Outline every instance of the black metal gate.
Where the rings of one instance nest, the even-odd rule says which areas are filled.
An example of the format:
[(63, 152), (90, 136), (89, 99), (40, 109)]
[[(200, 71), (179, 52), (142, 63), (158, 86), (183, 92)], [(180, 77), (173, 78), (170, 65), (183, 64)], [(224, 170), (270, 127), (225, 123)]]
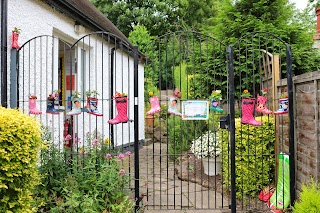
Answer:
[[(290, 46), (277, 37), (270, 33), (262, 32), (248, 34), (242, 37), (228, 50), (231, 56), (230, 81), (231, 105), (231, 116), (232, 126), (230, 134), (231, 152), (231, 168), (232, 204), (233, 210), (254, 211), (264, 210), (269, 208), (274, 209), (288, 208), (295, 201), (295, 164), (293, 104), (292, 73), (292, 59)], [(272, 197), (267, 193), (271, 187)], [(287, 82), (281, 81), (282, 78), (287, 78)]]
[(143, 84), (143, 73), (139, 74), (138, 69), (139, 59), (137, 49), (114, 35), (106, 32), (96, 32), (84, 36), (75, 42), (71, 40), (65, 41), (58, 37), (50, 36), (40, 36), (30, 39), (17, 50), (13, 48), (11, 57), (12, 61), (10, 92), (10, 107), (19, 109), (39, 120), (47, 136), (48, 142), (52, 145), (54, 150), (64, 153), (64, 159), (70, 170), (84, 167), (85, 156), (89, 156), (92, 150), (98, 150), (102, 160), (106, 160), (106, 154), (110, 153), (115, 156), (121, 153), (128, 157), (123, 163), (122, 167), (131, 180), (124, 188), (134, 191), (134, 179), (138, 180), (138, 166), (133, 167), (133, 157), (130, 153), (137, 153), (143, 141), (143, 131), (139, 131), (138, 106), (143, 106), (143, 99), (139, 99), (138, 83)]
[[(194, 32), (178, 32), (162, 36), (154, 40), (147, 49), (145, 70), (146, 132), (146, 143), (140, 154), (140, 191), (146, 198), (148, 211), (162, 209), (192, 211), (203, 209), (218, 210), (229, 209), (233, 212), (240, 211), (258, 211), (276, 207), (281, 208), (280, 202), (284, 202), (285, 207), (294, 201), (295, 195), (294, 145), (293, 140), (292, 65), (290, 47), (270, 33), (255, 33), (242, 37), (232, 46), (227, 46), (214, 38)], [(269, 207), (259, 195), (260, 191), (270, 187), (276, 188), (278, 184), (283, 186), (277, 189)], [(285, 180), (289, 174), (283, 172), (283, 164), (279, 166), (278, 159), (288, 155), (290, 159), (290, 187), (286, 181), (277, 182), (279, 176)], [(207, 156), (211, 156), (215, 161), (214, 166), (210, 168)], [(279, 102), (281, 93), (286, 94), (289, 99)], [(279, 80), (285, 76), (288, 80), (286, 84)]]
[[(13, 50), (11, 58), (13, 62), (10, 77), (10, 107), (17, 107), (39, 118), (47, 130), (51, 132), (52, 142), (61, 150), (68, 148), (71, 159), (76, 159), (98, 144), (106, 150), (134, 151), (135, 155), (124, 166), (132, 180), (126, 188), (134, 190), (137, 207), (143, 203), (149, 211), (162, 209), (191, 211), (202, 210), (260, 211), (268, 208), (266, 204), (259, 199), (259, 192), (271, 185), (276, 186), (278, 178), (287, 179), (287, 174), (283, 173), (284, 154), (288, 154), (290, 163), (290, 189), (288, 194), (288, 182), (275, 191), (276, 202), (288, 202), (288, 195), (294, 201), (295, 197), (295, 180), (293, 118), (292, 63), (290, 46), (271, 34), (267, 33), (256, 33), (247, 35), (241, 38), (232, 46), (228, 46), (212, 37), (195, 32), (177, 32), (159, 37), (146, 47), (144, 70), (145, 89), (138, 85), (144, 75), (138, 72), (138, 49), (132, 47), (112, 34), (101, 32), (85, 35), (74, 43), (50, 36), (39, 36), (28, 41), (17, 51)], [(116, 92), (125, 93), (128, 102), (126, 122), (113, 120), (117, 115), (115, 99)], [(76, 103), (72, 98), (80, 91), (81, 112), (75, 111)], [(88, 91), (100, 94), (92, 103), (88, 99)], [(56, 95), (48, 114), (48, 100), (54, 94)], [(287, 100), (279, 99), (282, 93), (288, 96)], [(84, 106), (85, 102), (94, 104), (93, 108)], [(210, 160), (207, 156), (214, 160), (213, 168), (209, 165)], [(37, 96), (36, 105), (29, 102)], [(286, 76), (288, 82), (278, 81)], [(141, 125), (144, 114), (146, 123)], [(66, 140), (67, 135), (71, 136), (71, 140)], [(145, 113), (141, 111), (145, 103)], [(278, 115), (268, 114), (272, 111)]]
[[(147, 49), (147, 62), (145, 68), (145, 88), (146, 114), (150, 114), (145, 120), (153, 119), (151, 124), (146, 123), (146, 143), (140, 154), (140, 159), (144, 158), (146, 169), (140, 168), (140, 179), (141, 191), (146, 195), (147, 203), (147, 209), (152, 210), (166, 209), (175, 210), (228, 209), (231, 202), (229, 193), (226, 184), (231, 177), (220, 172), (220, 165), (230, 164), (229, 142), (219, 143), (229, 138), (225, 137), (228, 131), (220, 131), (220, 127), (229, 129), (227, 121), (230, 112), (229, 101), (229, 82), (226, 45), (212, 37), (195, 32), (177, 32), (160, 37), (153, 41)], [(201, 158), (209, 155), (217, 162), (212, 168), (208, 166), (202, 167)], [(213, 91), (220, 96), (217, 100), (220, 104), (208, 100)], [(219, 175), (209, 176), (204, 173), (208, 168), (211, 172)], [(161, 111), (157, 110), (158, 101), (161, 105)], [(210, 149), (209, 154), (201, 149)], [(206, 158), (203, 163), (208, 163), (210, 158)], [(222, 119), (226, 120), (220, 124)]]

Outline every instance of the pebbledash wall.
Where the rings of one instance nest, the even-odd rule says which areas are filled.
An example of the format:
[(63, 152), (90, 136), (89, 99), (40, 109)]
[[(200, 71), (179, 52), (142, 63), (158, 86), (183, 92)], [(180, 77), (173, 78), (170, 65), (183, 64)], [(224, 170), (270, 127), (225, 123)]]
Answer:
[[(294, 101), (295, 142), (296, 156), (296, 186), (298, 191), (300, 191), (303, 183), (308, 183), (313, 178), (318, 181), (320, 181), (320, 136), (319, 132), (320, 124), (319, 120), (320, 112), (319, 102), (320, 96), (320, 71), (315, 71), (317, 72), (308, 73), (293, 77)], [(280, 134), (286, 133), (289, 126), (287, 116), (283, 116), (282, 120), (279, 122), (283, 122), (285, 130), (280, 132)], [(286, 79), (278, 82), (278, 91), (282, 90), (287, 86)], [(285, 149), (288, 149), (288, 143), (286, 139), (285, 144)], [(288, 138), (287, 133), (284, 138)]]
[[(24, 101), (19, 104), (19, 108), (28, 113), (29, 109), (26, 100), (29, 95), (34, 94), (38, 95), (37, 104), (38, 108), (42, 111), (42, 115), (31, 115), (38, 117), (45, 126), (49, 126), (53, 131), (54, 142), (60, 142), (64, 140), (63, 129), (63, 125), (66, 118), (62, 112), (58, 115), (48, 115), (45, 113), (46, 109), (46, 97), (54, 90), (58, 89), (58, 61), (62, 54), (64, 54), (64, 69), (65, 75), (70, 74), (70, 64), (73, 59), (72, 57), (70, 61), (70, 51), (66, 50), (62, 52), (64, 44), (62, 40), (69, 44), (74, 44), (79, 38), (93, 32), (85, 28), (80, 32), (75, 30), (75, 21), (61, 13), (42, 1), (38, 0), (9, 0), (8, 5), (8, 105), (10, 107), (10, 64), (11, 32), (16, 26), (22, 30), (19, 39), (20, 45), (37, 36), (44, 35), (51, 35), (59, 39), (45, 39), (32, 42), (24, 47), (20, 52), (19, 99)], [(72, 71), (76, 78), (76, 91), (98, 90), (99, 95), (99, 109), (105, 114), (101, 117), (96, 117), (85, 113), (75, 116), (75, 127), (77, 136), (84, 140), (87, 133), (97, 131), (103, 139), (109, 138), (111, 128), (113, 128), (115, 146), (124, 145), (128, 144), (134, 141), (134, 126), (133, 122), (111, 126), (107, 123), (108, 119), (112, 118), (110, 114), (110, 101), (111, 66), (110, 55), (114, 45), (105, 41), (98, 35), (91, 35), (90, 40), (83, 39), (79, 44), (75, 46), (73, 56), (77, 62), (76, 69)], [(122, 50), (117, 50), (114, 54), (114, 75), (113, 79), (114, 86), (114, 90), (128, 94), (129, 101), (128, 114), (129, 120), (133, 121), (134, 117), (134, 75), (133, 56)], [(139, 97), (138, 101), (139, 107), (139, 140), (144, 141), (144, 69), (143, 64), (139, 63)], [(84, 56), (88, 60), (84, 63), (81, 61)], [(65, 90), (65, 98), (71, 95)], [(114, 108), (114, 116), (117, 114), (115, 110), (115, 104), (113, 104)], [(45, 45), (54, 47), (46, 49)], [(87, 71), (91, 70), (90, 75)], [(20, 82), (27, 82), (23, 84)]]

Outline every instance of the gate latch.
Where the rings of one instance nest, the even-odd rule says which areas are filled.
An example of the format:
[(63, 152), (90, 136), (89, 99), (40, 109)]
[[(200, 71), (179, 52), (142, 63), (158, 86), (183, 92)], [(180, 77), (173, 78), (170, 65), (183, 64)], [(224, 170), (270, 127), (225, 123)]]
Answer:
[(220, 119), (220, 128), (223, 129), (229, 129), (230, 121), (230, 116), (229, 114), (225, 116), (221, 116)]

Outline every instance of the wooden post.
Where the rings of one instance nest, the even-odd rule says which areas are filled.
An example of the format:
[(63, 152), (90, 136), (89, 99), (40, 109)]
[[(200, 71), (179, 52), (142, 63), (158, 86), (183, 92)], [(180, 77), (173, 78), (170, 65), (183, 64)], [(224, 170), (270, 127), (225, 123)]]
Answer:
[[(315, 102), (314, 106), (315, 110), (315, 124), (316, 138), (319, 138), (319, 132), (318, 128), (319, 122), (319, 116), (318, 111), (319, 113), (319, 109), (318, 102), (319, 104), (318, 91), (318, 81), (316, 78), (314, 81), (314, 98)], [(318, 161), (319, 157), (319, 153), (320, 152), (316, 151), (316, 161), (317, 163), (316, 168), (317, 178), (316, 176), (316, 181), (319, 181), (320, 179), (320, 170)], [(316, 150), (320, 150), (320, 146), (318, 142), (317, 145)], [(297, 125), (295, 125), (295, 128), (297, 128)], [(295, 133), (297, 132), (295, 129)], [(297, 138), (296, 134), (295, 137), (296, 138)], [(297, 146), (296, 147), (297, 149)]]
[[(277, 83), (280, 79), (280, 60), (279, 55), (275, 55), (273, 56), (272, 67), (272, 84), (273, 92), (272, 97), (273, 107), (273, 111), (276, 111), (278, 108), (278, 94), (277, 96), (278, 91), (277, 87)], [(274, 116), (275, 132), (275, 175), (275, 180), (277, 180), (278, 174), (277, 175), (278, 169), (278, 164), (279, 144), (279, 124), (278, 120), (276, 116)]]

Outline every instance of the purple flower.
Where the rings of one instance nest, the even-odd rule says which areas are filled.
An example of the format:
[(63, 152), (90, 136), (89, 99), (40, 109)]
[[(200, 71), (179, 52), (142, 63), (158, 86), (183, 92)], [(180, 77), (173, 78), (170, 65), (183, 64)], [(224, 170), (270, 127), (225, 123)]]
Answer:
[(119, 172), (120, 175), (124, 175), (125, 174), (125, 170), (124, 169), (120, 169)]
[(125, 156), (124, 154), (120, 153), (118, 156), (119, 159), (124, 160)]
[(99, 141), (99, 140), (95, 138), (93, 141), (93, 146), (96, 147), (98, 145)]
[(107, 153), (106, 156), (107, 159), (111, 159), (112, 157), (113, 156), (109, 153)]
[(128, 151), (124, 154), (127, 156), (131, 156), (132, 153), (129, 151)]

